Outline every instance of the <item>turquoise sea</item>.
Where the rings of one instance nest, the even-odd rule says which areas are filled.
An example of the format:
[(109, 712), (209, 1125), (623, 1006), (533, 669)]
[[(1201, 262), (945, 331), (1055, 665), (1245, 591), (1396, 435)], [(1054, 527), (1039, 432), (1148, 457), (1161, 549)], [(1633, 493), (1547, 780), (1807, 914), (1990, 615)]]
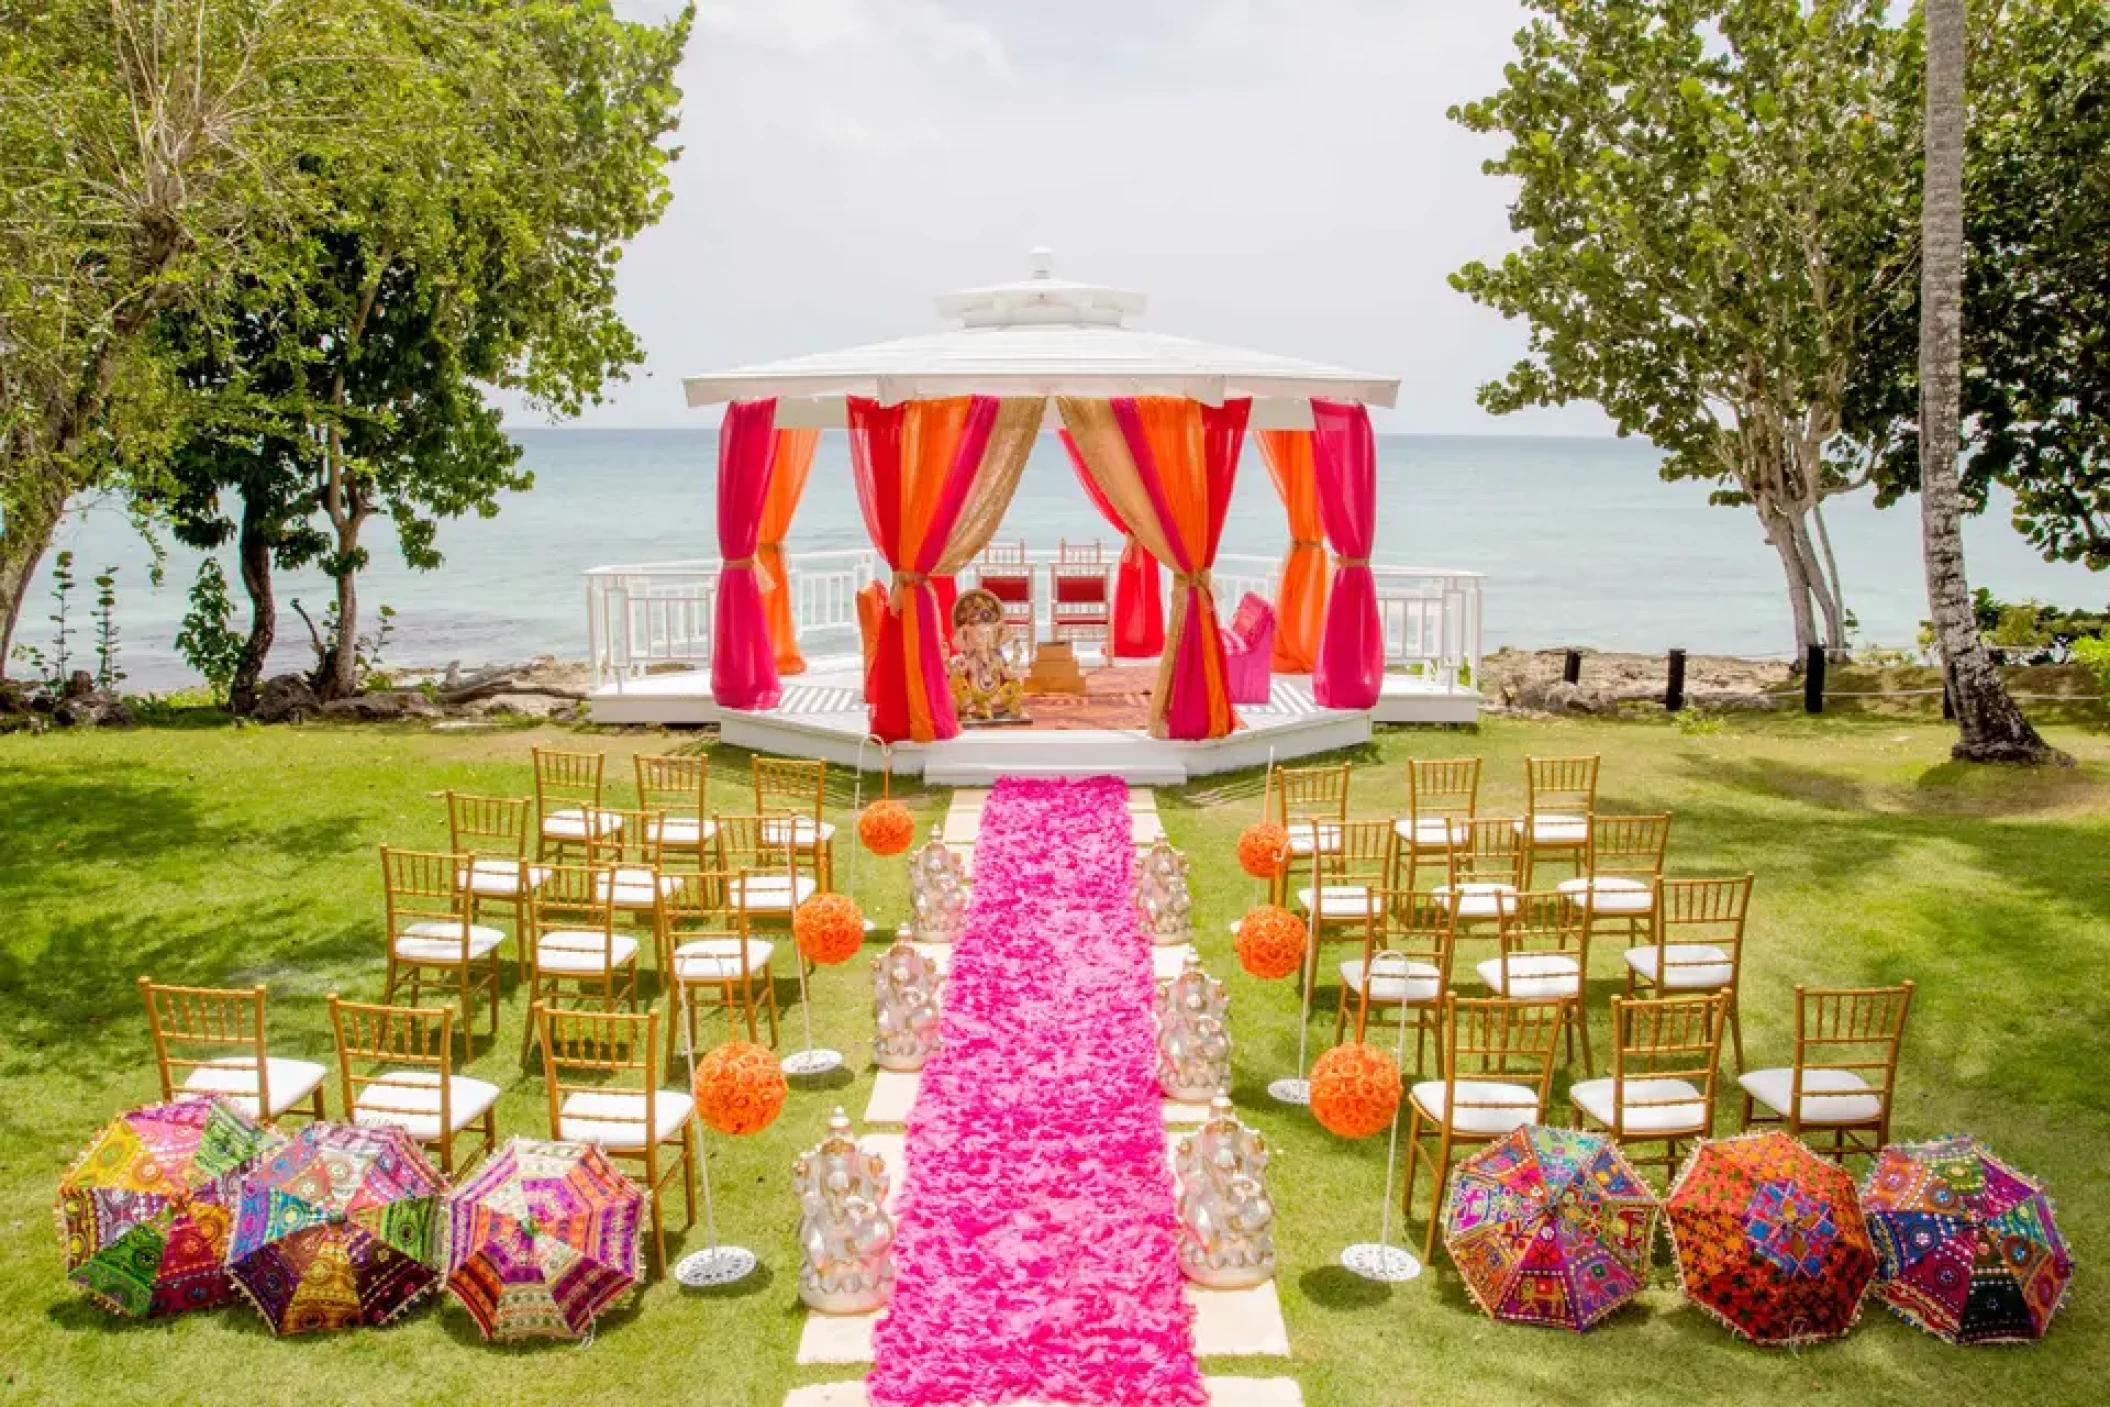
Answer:
[[(1650, 446), (1613, 439), (1381, 435), (1379, 562), (1483, 571), (1487, 646), (1561, 646), (1751, 654), (1785, 654), (1792, 642), (1778, 565), (1749, 510), (1709, 507), (1704, 485), (1661, 483)], [(365, 610), (387, 602), (399, 615), (390, 657), (398, 663), (505, 662), (540, 652), (585, 655), (584, 567), (711, 555), (715, 430), (519, 430), (535, 489), (506, 500), (497, 518), (443, 524), (444, 567), (427, 574), (404, 569), (385, 521), (367, 528), (374, 563), (361, 586)], [(127, 687), (160, 690), (189, 677), (173, 646), (197, 556), (170, 547), (162, 586), (148, 584), (151, 554), (116, 504), (86, 503), (60, 532), (82, 578), (116, 565)], [(1924, 613), (1916, 502), (1879, 512), (1863, 497), (1827, 509), (1848, 600), (1867, 643), (1909, 644)], [(2000, 504), (1966, 531), (1971, 579), (2005, 597), (2100, 606), (2110, 585), (2078, 565), (2044, 563), (2011, 531)], [(1060, 446), (1043, 436), (1002, 532), (1050, 548), (1057, 538), (1111, 538), (1075, 484)], [(826, 436), (790, 539), (794, 551), (864, 546), (842, 437)], [(1223, 551), (1279, 554), (1286, 536), (1280, 506), (1255, 451), (1243, 459)], [(297, 596), (316, 614), (329, 595), (321, 578), (304, 573), (281, 584), (281, 604)], [(307, 664), (304, 631), (287, 611), (277, 664), (294, 669)], [(48, 596), (39, 591), (20, 637), (48, 638)], [(75, 610), (85, 612), (93, 588), (78, 593)]]

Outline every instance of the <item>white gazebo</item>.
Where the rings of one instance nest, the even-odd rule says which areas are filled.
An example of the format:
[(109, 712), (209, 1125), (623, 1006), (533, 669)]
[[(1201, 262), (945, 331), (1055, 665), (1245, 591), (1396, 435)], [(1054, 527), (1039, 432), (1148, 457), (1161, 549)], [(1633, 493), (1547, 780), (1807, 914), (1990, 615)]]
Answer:
[[(1047, 397), (1046, 430), (1060, 429), (1055, 398), (1180, 397), (1211, 407), (1250, 400), (1248, 430), (1310, 430), (1315, 400), (1388, 407), (1395, 402), (1398, 379), (1129, 327), (1146, 303), (1138, 292), (1055, 279), (1046, 250), (1035, 250), (1028, 279), (940, 296), (937, 309), (956, 324), (942, 331), (691, 377), (684, 381), (689, 406), (774, 399), (776, 430), (845, 428), (849, 397), (889, 405), (957, 396)], [(599, 567), (587, 572), (593, 717), (600, 721), (719, 725), (728, 743), (854, 763), (869, 732), (856, 594), (889, 571), (875, 550), (789, 554), (780, 583), (807, 669), (784, 679), (779, 703), (759, 711), (721, 707), (710, 686), (720, 562), (696, 560)], [(1239, 704), (1240, 728), (1226, 736), (1188, 742), (1157, 738), (1141, 727), (980, 729), (946, 740), (896, 746), (893, 766), (940, 783), (973, 784), (1006, 773), (1071, 774), (1115, 772), (1137, 782), (1165, 782), (1353, 745), (1368, 738), (1373, 722), (1460, 723), (1478, 718), (1481, 580), (1477, 573), (1371, 562), (1385, 657), (1382, 693), (1368, 709), (1326, 708), (1317, 703), (1309, 676), (1275, 674), (1265, 702)], [(1247, 590), (1276, 600), (1279, 561), (1224, 553), (1215, 559), (1214, 588), (1225, 609)]]

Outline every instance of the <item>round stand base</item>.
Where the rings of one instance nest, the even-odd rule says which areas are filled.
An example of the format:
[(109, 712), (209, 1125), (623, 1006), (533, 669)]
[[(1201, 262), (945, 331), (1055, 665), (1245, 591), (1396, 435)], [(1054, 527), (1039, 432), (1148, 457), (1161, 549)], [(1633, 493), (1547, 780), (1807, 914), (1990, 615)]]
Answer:
[(732, 1246), (718, 1246), (694, 1253), (682, 1259), (675, 1267), (674, 1274), (679, 1283), (689, 1288), (705, 1288), (736, 1283), (751, 1274), (757, 1267), (758, 1261), (753, 1253), (743, 1248)]
[(1276, 1080), (1269, 1085), (1267, 1091), (1270, 1097), (1280, 1103), (1296, 1105), (1309, 1105), (1311, 1101), (1310, 1080), (1299, 1078)]
[(1340, 1257), (1340, 1263), (1351, 1272), (1368, 1280), (1390, 1283), (1410, 1282), (1421, 1274), (1422, 1266), (1418, 1259), (1401, 1248), (1373, 1243), (1361, 1243), (1345, 1248)]
[(829, 1049), (807, 1049), (792, 1054), (782, 1060), (781, 1067), (785, 1074), (792, 1077), (810, 1077), (829, 1073), (844, 1066), (843, 1053)]

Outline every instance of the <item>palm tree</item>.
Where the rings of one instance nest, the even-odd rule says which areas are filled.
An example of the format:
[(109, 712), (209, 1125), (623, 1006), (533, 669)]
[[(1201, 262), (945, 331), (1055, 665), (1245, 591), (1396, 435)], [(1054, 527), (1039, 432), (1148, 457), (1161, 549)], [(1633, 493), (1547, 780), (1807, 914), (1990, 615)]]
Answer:
[(1965, 134), (1966, 0), (1926, 0), (1925, 146), (1922, 229), (1923, 278), (1920, 350), (1920, 442), (1923, 552), (1932, 620), (1960, 730), (1951, 755), (1961, 761), (2037, 763), (2072, 760), (2045, 743), (2012, 699), (1977, 629), (1963, 555), (1958, 459), (1960, 437), (1961, 345), (1964, 231), (1962, 198)]

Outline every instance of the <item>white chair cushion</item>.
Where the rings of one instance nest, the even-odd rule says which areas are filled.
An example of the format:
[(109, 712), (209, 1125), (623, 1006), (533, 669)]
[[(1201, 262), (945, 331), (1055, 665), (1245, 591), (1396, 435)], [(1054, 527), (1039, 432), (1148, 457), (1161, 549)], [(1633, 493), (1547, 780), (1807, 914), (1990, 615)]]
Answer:
[(811, 876), (797, 875), (795, 891), (786, 875), (750, 875), (745, 880), (735, 879), (730, 887), (732, 903), (750, 914), (779, 915), (788, 914), (816, 892), (817, 882)]
[[(394, 947), (397, 956), (405, 961), (426, 965), (457, 965), (464, 961), (460, 925), (444, 920), (431, 920), (411, 924), (397, 937)], [(506, 940), (504, 933), (496, 928), (471, 924), (468, 929), (467, 960), (473, 962), (485, 957)]]
[[(1503, 883), (1474, 881), (1460, 884), (1458, 890), (1457, 917), (1469, 919), (1495, 919), (1504, 912), (1515, 912), (1514, 896), (1517, 892), (1516, 887)], [(1431, 891), (1439, 899), (1449, 901), (1453, 887), (1444, 884)]]
[[(741, 977), (740, 940), (735, 938), (701, 939), (679, 946), (672, 957), (675, 971), (681, 980), (692, 983), (736, 981)], [(771, 961), (774, 945), (765, 941), (749, 939), (746, 943), (746, 964), (750, 974), (758, 973)]]
[[(1378, 953), (1371, 962), (1369, 1001), (1374, 1004), (1402, 1004), (1423, 1005), (1433, 1003), (1442, 993), (1442, 973), (1434, 965), (1411, 959), (1401, 953)], [(1360, 995), (1363, 991), (1365, 965), (1363, 959), (1355, 958), (1340, 963), (1341, 980), (1349, 991)]]
[[(1496, 1137), (1541, 1121), (1537, 1093), (1533, 1088), (1503, 1082), (1460, 1080), (1455, 1086), (1460, 1107), (1455, 1131)], [(1423, 1115), (1445, 1125), (1446, 1084), (1440, 1080), (1414, 1084), (1410, 1098)]]
[(1425, 817), (1418, 820), (1403, 818), (1395, 822), (1395, 833), (1399, 839), (1416, 848), (1448, 849), (1449, 845), (1448, 817)]
[(1477, 970), (1482, 981), (1497, 994), (1515, 1000), (1572, 999), (1581, 993), (1581, 975), (1579, 963), (1573, 956), (1555, 953), (1517, 953), (1508, 958), (1506, 978), (1502, 958), (1490, 958), (1478, 964)]
[(393, 1126), (403, 1129), (411, 1138), (430, 1143), (479, 1121), (500, 1097), (499, 1087), (483, 1081), (456, 1075), (447, 1080), (449, 1125), (441, 1128), (441, 1078), (436, 1070), (396, 1070), (384, 1072), (362, 1090), (353, 1105), (353, 1123), (367, 1127)]
[[(1882, 1098), (1855, 1072), (1846, 1070), (1806, 1069), (1803, 1073), (1802, 1106), (1799, 1117), (1803, 1124), (1829, 1125), (1874, 1122), (1882, 1115)], [(1739, 1086), (1757, 1102), (1780, 1117), (1787, 1117), (1793, 1093), (1793, 1070), (1785, 1066), (1749, 1072), (1740, 1076)]]
[(763, 821), (760, 831), (763, 842), (770, 845), (784, 845), (789, 840), (794, 846), (807, 847), (832, 842), (836, 829), (835, 824), (823, 821), (817, 823), (812, 817), (800, 816), (788, 820), (768, 819)]
[[(596, 901), (611, 902), (618, 910), (633, 911), (650, 910), (656, 907), (655, 872), (649, 869), (631, 867), (615, 869), (612, 874), (596, 877)], [(678, 886), (679, 880), (672, 876), (657, 876), (657, 888), (662, 893), (672, 893)]]
[(1621, 875), (1572, 879), (1560, 882), (1556, 887), (1559, 892), (1573, 896), (1577, 905), (1594, 913), (1604, 915), (1647, 914), (1653, 909), (1653, 891), (1651, 886), (1639, 880)]
[(189, 1072), (181, 1086), (186, 1093), (220, 1095), (252, 1118), (275, 1118), (292, 1108), (307, 1101), (328, 1074), (324, 1066), (309, 1062), (277, 1057), (266, 1057), (272, 1107), (264, 1114), (258, 1114), (256, 1059), (251, 1055), (220, 1058)]
[(599, 933), (559, 931), (543, 935), (536, 945), (535, 962), (540, 971), (567, 975), (598, 974), (626, 967), (636, 960), (639, 949), (637, 941), (627, 935), (617, 934), (608, 939)]
[(668, 817), (663, 820), (647, 822), (647, 837), (652, 843), (675, 848), (686, 848), (699, 846), (713, 839), (717, 833), (717, 824), (713, 821), (689, 817)]
[[(1530, 836), (1531, 843), (1542, 846), (1581, 846), (1588, 841), (1589, 823), (1586, 817), (1554, 813), (1541, 813), (1530, 818), (1531, 827)], [(1519, 820), (1514, 828), (1519, 835), (1525, 834), (1525, 821)]]
[(1657, 972), (1657, 949), (1653, 946), (1627, 950), (1625, 960), (1636, 972), (1667, 989), (1718, 989), (1730, 985), (1735, 977), (1734, 967), (1727, 953), (1714, 945), (1689, 944), (1671, 944), (1665, 946), (1669, 971), (1667, 977), (1659, 979)]
[[(541, 820), (541, 835), (555, 839), (585, 839), (588, 835), (588, 816), (584, 808), (569, 808), (552, 812)], [(592, 822), (592, 833), (596, 836), (605, 836), (621, 831), (622, 819), (619, 815), (604, 811), (594, 811)]]
[(1289, 853), (1293, 856), (1308, 857), (1316, 853), (1337, 853), (1342, 844), (1342, 829), (1338, 824), (1303, 821), (1292, 821), (1286, 827), (1289, 837)]
[(545, 867), (527, 866), (524, 871), (519, 862), (493, 857), (484, 857), (473, 860), (468, 870), (455, 872), (456, 889), (467, 889), (476, 895), (484, 897), (517, 898), (526, 890), (538, 888), (548, 879), (550, 871)]
[[(559, 1139), (592, 1143), (605, 1149), (638, 1150), (646, 1147), (646, 1101), (643, 1091), (579, 1091), (567, 1095), (559, 1108)], [(653, 1141), (664, 1143), (678, 1140), (693, 1111), (693, 1098), (687, 1093), (662, 1089), (656, 1092), (653, 1111), (658, 1125)]]
[[(1624, 1132), (1630, 1135), (1678, 1135), (1702, 1133), (1706, 1129), (1707, 1109), (1700, 1089), (1681, 1079), (1629, 1079), (1624, 1086), (1625, 1104)], [(1579, 1082), (1570, 1088), (1571, 1101), (1579, 1108), (1608, 1129), (1616, 1123), (1613, 1114), (1614, 1082), (1610, 1077)]]
[[(1324, 920), (1362, 919), (1383, 913), (1384, 898), (1364, 885), (1327, 885), (1319, 895), (1319, 917)], [(1304, 912), (1311, 913), (1314, 907), (1314, 889), (1308, 887), (1298, 890), (1297, 901)]]

